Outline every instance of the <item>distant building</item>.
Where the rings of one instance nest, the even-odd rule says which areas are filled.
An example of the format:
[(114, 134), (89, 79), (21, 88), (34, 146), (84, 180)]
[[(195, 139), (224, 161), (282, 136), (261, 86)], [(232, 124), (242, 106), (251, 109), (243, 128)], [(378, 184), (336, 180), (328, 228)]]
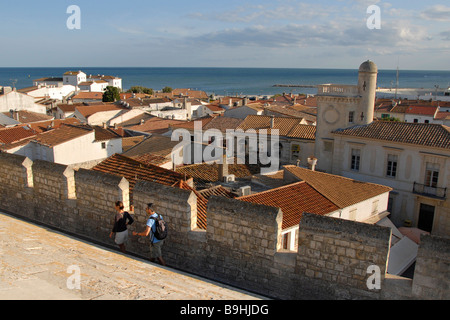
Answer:
[(87, 82), (106, 82), (108, 87), (109, 86), (116, 87), (120, 89), (121, 92), (122, 90), (122, 79), (118, 77), (107, 75), (88, 75), (86, 79)]
[(81, 164), (98, 161), (106, 158), (116, 153), (122, 152), (122, 137), (110, 130), (104, 129), (101, 127), (96, 127), (81, 125), (62, 125), (64, 126), (35, 135), (23, 140), (8, 145), (7, 149), (4, 149), (5, 152), (22, 155), (34, 160), (41, 160), (68, 165)]
[(63, 86), (64, 84), (64, 79), (61, 77), (43, 77), (45, 78), (41, 78), (33, 80), (33, 86), (45, 86), (51, 88), (59, 88)]
[(35, 98), (8, 88), (2, 88), (0, 91), (0, 112), (10, 112), (11, 110), (16, 111), (25, 110), (34, 112), (39, 113), (46, 114), (47, 111), (45, 106), (35, 103)]
[[(358, 86), (332, 85), (319, 85), (317, 123), (317, 130), (315, 144), (315, 154), (318, 170), (358, 180), (389, 186), (393, 189), (389, 197), (389, 208), (391, 219), (397, 226), (415, 227), (437, 235), (450, 236), (450, 204), (448, 192), (450, 177), (450, 129), (442, 125), (413, 122), (374, 121), (375, 97), (378, 68), (373, 62), (367, 61), (362, 64), (359, 70)], [(433, 115), (436, 110), (432, 108)]]
[(78, 87), (80, 91), (97, 92), (103, 92), (105, 91), (107, 86), (108, 86), (108, 82), (107, 82), (103, 80), (97, 80), (93, 81), (90, 81), (82, 82), (78, 84)]
[(84, 72), (80, 71), (69, 71), (63, 74), (63, 84), (66, 85), (71, 85), (75, 87), (78, 87), (79, 84), (85, 82), (86, 82), (86, 75)]

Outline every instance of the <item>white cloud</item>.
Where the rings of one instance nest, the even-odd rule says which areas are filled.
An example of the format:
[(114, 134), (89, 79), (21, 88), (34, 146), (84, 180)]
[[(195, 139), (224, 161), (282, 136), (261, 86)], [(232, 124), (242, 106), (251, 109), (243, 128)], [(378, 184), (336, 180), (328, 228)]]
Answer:
[(450, 21), (450, 7), (445, 6), (441, 5), (435, 5), (421, 12), (420, 16), (424, 19), (435, 21), (448, 22)]

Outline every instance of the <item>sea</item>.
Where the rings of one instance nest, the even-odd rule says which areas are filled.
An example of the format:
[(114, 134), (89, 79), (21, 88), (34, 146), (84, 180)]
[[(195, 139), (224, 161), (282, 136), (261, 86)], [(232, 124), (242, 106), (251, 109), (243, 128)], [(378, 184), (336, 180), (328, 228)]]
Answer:
[[(357, 84), (358, 70), (346, 69), (271, 68), (192, 68), (148, 67), (144, 68), (132, 67), (102, 67), (26, 68), (9, 67), (0, 69), (0, 86), (12, 86), (20, 89), (32, 86), (34, 79), (45, 77), (61, 77), (67, 71), (81, 70), (89, 75), (106, 75), (117, 76), (123, 79), (123, 86), (124, 92), (133, 86), (142, 86), (156, 90), (160, 90), (167, 86), (174, 88), (187, 88), (205, 91), (209, 95), (213, 94), (217, 96), (237, 96), (250, 95), (260, 96), (287, 93), (297, 93), (313, 94), (317, 93), (317, 89), (311, 86), (328, 83), (339, 84)], [(424, 88), (429, 91), (446, 90), (450, 87), (450, 71), (399, 70), (398, 88)], [(378, 77), (378, 87), (389, 88), (395, 88), (397, 81), (397, 70), (380, 70)], [(285, 87), (273, 87), (276, 85), (289, 85)], [(304, 87), (290, 87), (297, 85)]]

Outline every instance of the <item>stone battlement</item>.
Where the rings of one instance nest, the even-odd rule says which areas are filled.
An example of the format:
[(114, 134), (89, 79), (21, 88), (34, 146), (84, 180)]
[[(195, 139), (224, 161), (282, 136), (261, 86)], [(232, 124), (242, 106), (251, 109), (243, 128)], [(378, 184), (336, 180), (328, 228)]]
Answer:
[[(300, 225), (297, 252), (281, 250), (281, 226), (283, 214), (280, 209), (214, 196), (209, 199), (207, 211), (208, 226), (206, 230), (197, 229), (197, 198), (194, 192), (145, 181), (138, 181), (133, 192), (133, 202), (136, 222), (129, 230), (143, 231), (146, 220), (145, 206), (149, 202), (153, 202), (156, 210), (170, 225), (170, 235), (164, 246), (164, 255), (168, 265), (263, 295), (281, 299), (362, 299), (429, 298), (448, 299), (448, 262), (449, 258), (448, 239), (430, 237), (425, 241), (426, 249), (419, 249), (415, 280), (404, 279), (401, 289), (394, 285), (386, 272), (390, 245), (391, 229), (305, 213)], [(0, 209), (72, 233), (109, 245), (113, 244), (109, 236), (113, 223), (115, 201), (122, 200), (128, 208), (130, 199), (129, 184), (126, 179), (113, 175), (81, 169), (76, 171), (66, 166), (40, 161), (33, 162), (22, 156), (0, 153)], [(126, 250), (145, 257), (149, 252), (149, 239), (131, 236)], [(380, 272), (380, 289), (369, 289), (367, 283), (372, 275), (367, 271), (370, 266), (377, 266)], [(437, 273), (442, 274), (442, 284), (437, 285), (430, 276)], [(433, 296), (427, 294), (434, 289)]]

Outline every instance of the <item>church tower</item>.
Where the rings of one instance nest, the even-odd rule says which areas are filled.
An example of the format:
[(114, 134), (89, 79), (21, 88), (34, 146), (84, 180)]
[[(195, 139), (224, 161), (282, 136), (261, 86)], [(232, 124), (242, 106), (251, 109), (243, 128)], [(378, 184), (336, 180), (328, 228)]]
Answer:
[(377, 83), (378, 69), (375, 63), (368, 60), (361, 65), (359, 69), (358, 88), (359, 94), (361, 97), (361, 101), (358, 108), (356, 116), (355, 123), (359, 125), (365, 125), (369, 124), (373, 122)]
[(339, 151), (334, 149), (334, 138), (333, 131), (357, 125), (367, 125), (373, 122), (376, 94), (378, 70), (376, 64), (371, 61), (366, 61), (360, 65), (357, 85), (324, 84), (318, 86), (317, 101), (317, 124), (315, 144), (315, 156), (318, 160), (317, 165), (318, 170), (325, 171), (329, 173), (333, 173), (333, 159), (334, 153)]

